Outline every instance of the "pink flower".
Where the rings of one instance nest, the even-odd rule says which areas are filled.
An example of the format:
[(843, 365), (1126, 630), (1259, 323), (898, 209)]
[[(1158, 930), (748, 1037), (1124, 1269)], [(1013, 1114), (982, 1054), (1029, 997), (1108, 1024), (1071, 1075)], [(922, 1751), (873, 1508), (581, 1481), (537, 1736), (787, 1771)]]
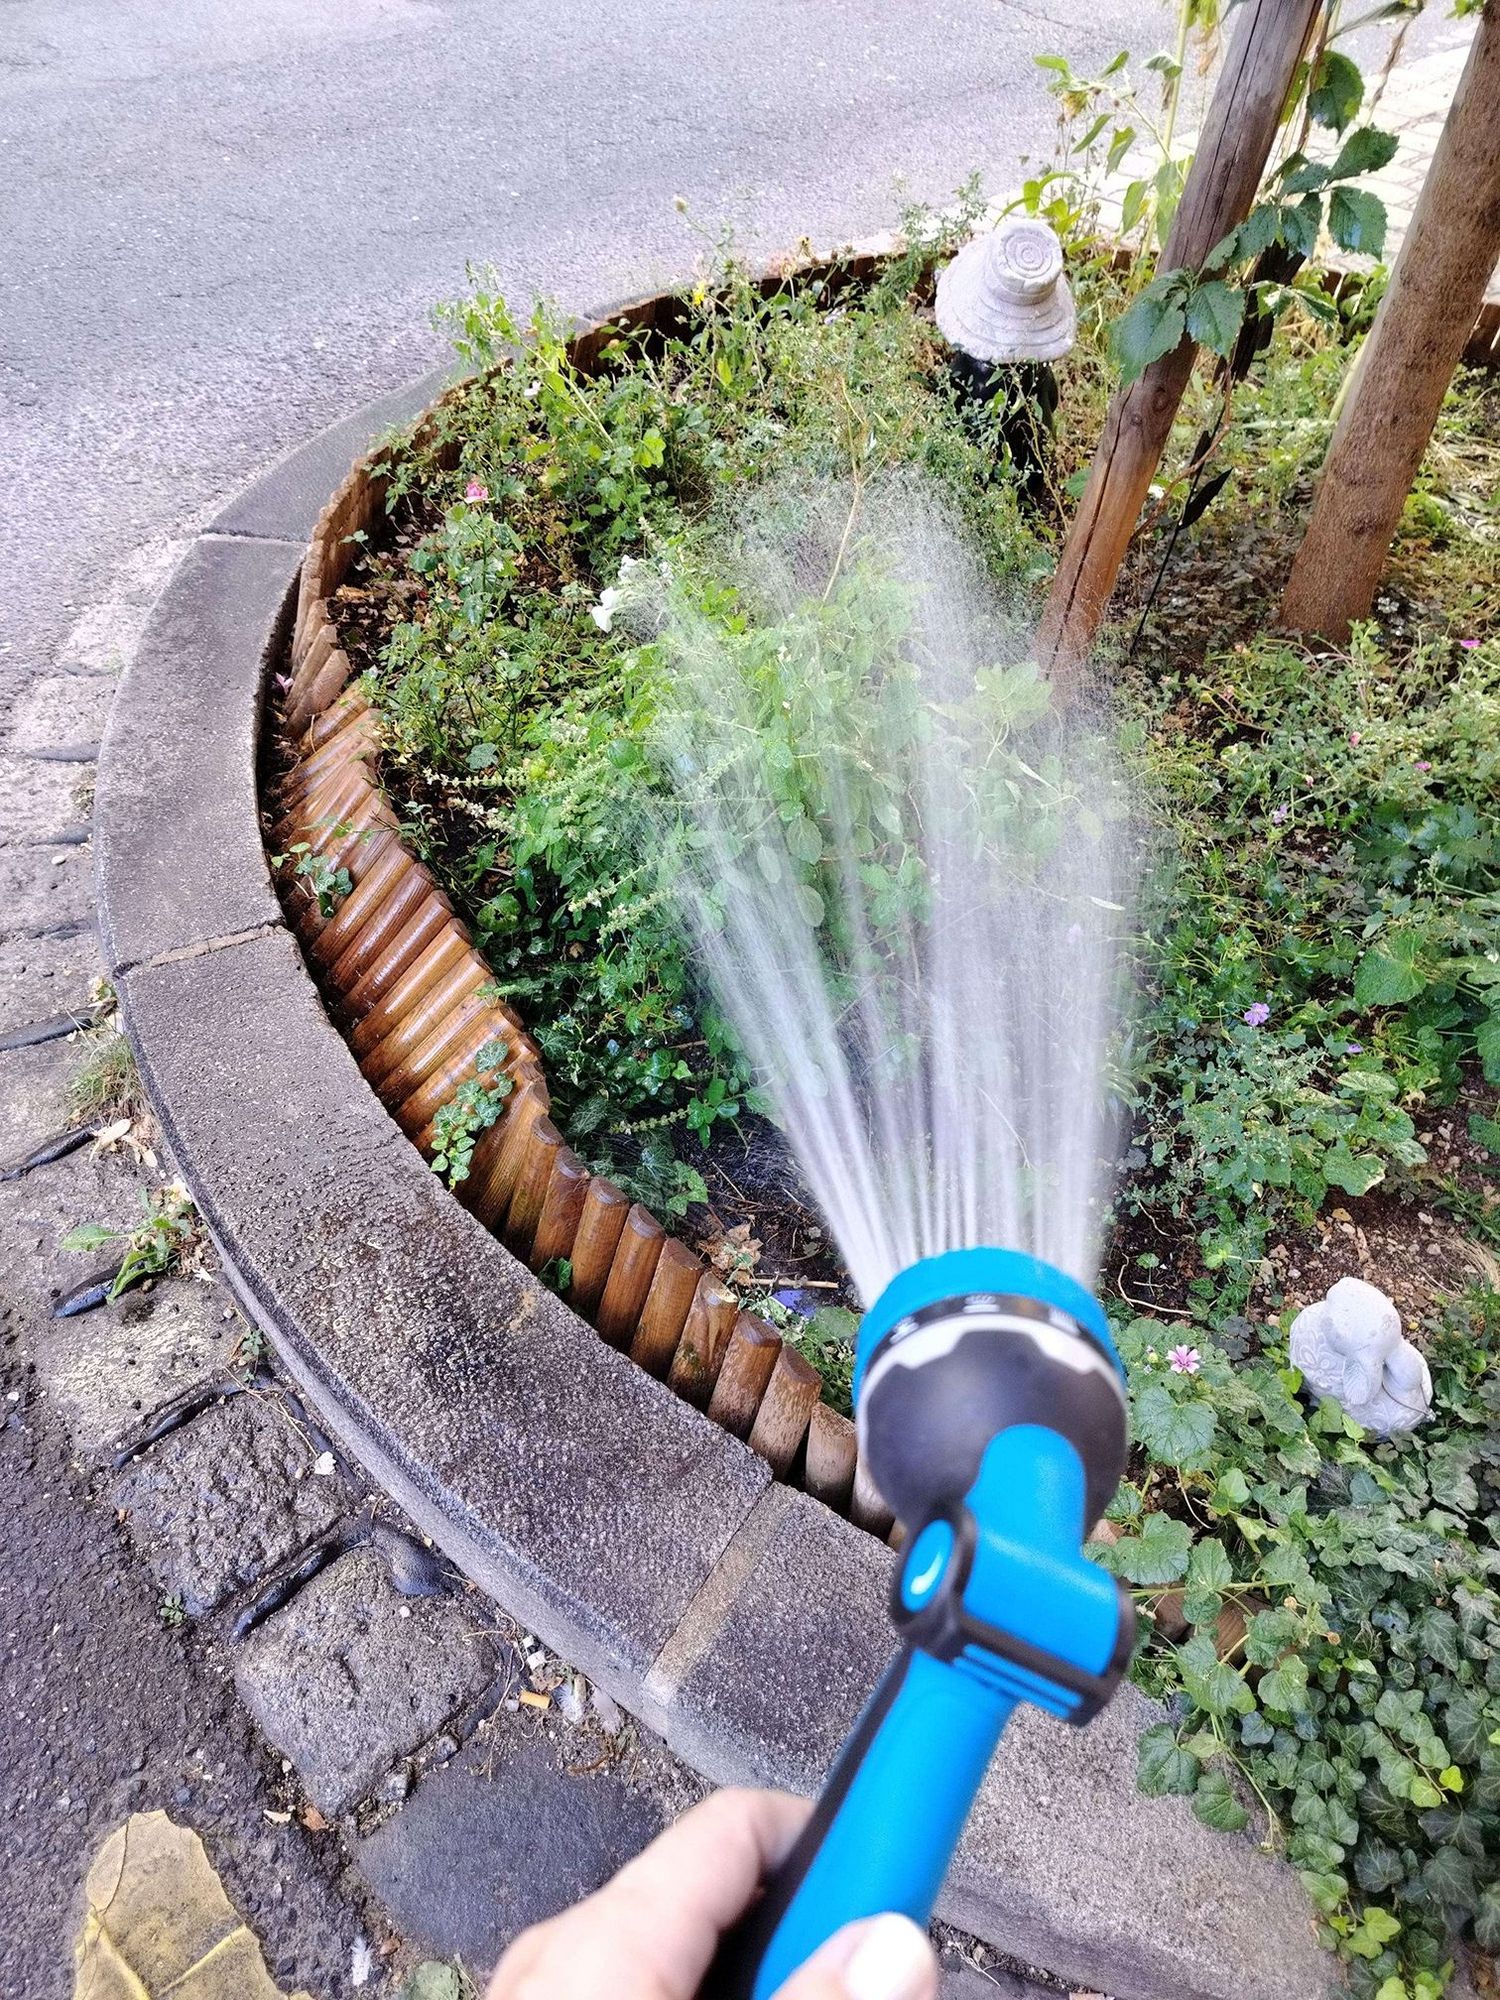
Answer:
[(481, 504), (487, 502), (490, 496), (487, 486), (476, 479), (471, 479), (465, 488), (464, 497), (466, 501), (472, 504)]
[(1246, 1024), (1252, 1027), (1260, 1027), (1269, 1020), (1271, 1011), (1267, 1002), (1257, 1001), (1247, 1008), (1242, 1017)]
[(1476, 638), (1469, 637), (1460, 639), (1459, 643), (1462, 648), (1470, 650), (1477, 649), (1481, 642)]
[(1415, 769), (1420, 772), (1427, 772), (1432, 769), (1432, 765), (1430, 761), (1426, 760), (1417, 760), (1415, 764)]
[(1280, 825), (1288, 819), (1289, 809), (1285, 804), (1275, 807), (1270, 816), (1273, 823)]
[(1168, 1354), (1168, 1365), (1173, 1372), (1192, 1375), (1199, 1371), (1201, 1363), (1201, 1355), (1196, 1348), (1182, 1344), (1171, 1349)]
[(1348, 740), (1351, 746), (1358, 746), (1362, 739), (1360, 731), (1355, 730), (1349, 733)]

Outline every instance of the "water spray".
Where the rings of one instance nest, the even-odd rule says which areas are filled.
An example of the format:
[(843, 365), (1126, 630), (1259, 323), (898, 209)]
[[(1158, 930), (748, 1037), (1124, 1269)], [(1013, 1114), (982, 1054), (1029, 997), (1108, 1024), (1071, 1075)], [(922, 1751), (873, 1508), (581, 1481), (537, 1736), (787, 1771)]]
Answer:
[(766, 2000), (845, 1923), (893, 1909), (926, 1924), (976, 1792), (1009, 1717), (1022, 1701), (1082, 1725), (1108, 1700), (1131, 1654), (1135, 1622), (1130, 1596), (1081, 1550), (1125, 1468), (1125, 1379), (1092, 1291), (1109, 1137), (1105, 1077), (1118, 1018), (1118, 950), (1133, 879), (1128, 801), (1103, 733), (1076, 711), (1058, 716), (1028, 659), (1029, 633), (1006, 610), (954, 524), (909, 481), (773, 497), (729, 554), (750, 614), (731, 630), (696, 607), (690, 579), (653, 613), (672, 670), (655, 746), (669, 798), (654, 839), (718, 1007), (733, 1025), (867, 1308), (857, 1342), (853, 1392), (862, 1463), (906, 1533), (890, 1609), (901, 1645), (837, 1762), (802, 1839), (723, 1953), (704, 1991), (716, 2000)]

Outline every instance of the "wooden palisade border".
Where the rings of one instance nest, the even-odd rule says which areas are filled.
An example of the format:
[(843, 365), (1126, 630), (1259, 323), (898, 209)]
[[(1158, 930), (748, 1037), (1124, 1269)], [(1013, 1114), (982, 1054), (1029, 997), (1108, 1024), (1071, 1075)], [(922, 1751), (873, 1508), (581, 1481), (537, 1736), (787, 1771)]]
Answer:
[[(275, 771), (266, 791), (268, 848), (278, 855), (305, 848), (348, 872), (353, 887), (328, 917), (293, 860), (282, 862), (278, 886), (311, 969), (367, 1080), (412, 1142), (432, 1157), (435, 1113), (473, 1076), (484, 1045), (502, 1039), (510, 1088), (499, 1120), (479, 1137), (457, 1198), (534, 1270), (565, 1258), (573, 1271), (566, 1299), (606, 1339), (753, 1447), (776, 1471), (875, 1533), (889, 1533), (891, 1517), (859, 1470), (853, 1422), (822, 1402), (817, 1374), (765, 1321), (745, 1312), (696, 1255), (603, 1176), (592, 1175), (554, 1124), (539, 1051), (516, 1012), (495, 996), (494, 977), (432, 873), (404, 847), (378, 777), (380, 717), (356, 682), (333, 617), (333, 598), (354, 565), (360, 542), (384, 514), (386, 487), (377, 453), (353, 467), (316, 524), (301, 575), (284, 690), (271, 734)], [(630, 306), (574, 338), (574, 361), (590, 369), (616, 332), (661, 325), (679, 309), (671, 295)], [(845, 283), (867, 277), (875, 258), (856, 256), (837, 269)]]

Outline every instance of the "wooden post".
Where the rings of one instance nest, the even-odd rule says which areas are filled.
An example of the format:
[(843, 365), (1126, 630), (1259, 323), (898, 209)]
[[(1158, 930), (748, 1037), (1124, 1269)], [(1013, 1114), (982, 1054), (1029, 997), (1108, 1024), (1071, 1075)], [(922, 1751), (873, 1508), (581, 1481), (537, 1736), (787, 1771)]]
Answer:
[(452, 917), (444, 903), (434, 898), (423, 906), (420, 921), (414, 920), (412, 930), (419, 942), (411, 952), (412, 939), (404, 932), (393, 944), (391, 953), (360, 979), (347, 997), (350, 1010), (362, 1016), (348, 1038), (357, 1060), (367, 1056), (420, 1000), (454, 972), (469, 951), (468, 935)]
[(528, 1262), (533, 1271), (540, 1272), (556, 1259), (570, 1259), (590, 1180), (589, 1170), (575, 1152), (564, 1145), (555, 1158)]
[(821, 1378), (811, 1363), (784, 1344), (774, 1366), (748, 1439), (751, 1448), (770, 1464), (776, 1477), (785, 1479), (792, 1466), (821, 1395)]
[(636, 1203), (629, 1210), (594, 1322), (602, 1337), (616, 1347), (627, 1347), (634, 1334), (652, 1282), (665, 1238), (663, 1228), (643, 1205)]
[(851, 1498), (850, 1517), (857, 1524), (884, 1539), (888, 1536), (894, 1523), (894, 1514), (884, 1501), (869, 1474), (864, 1460), (860, 1458), (856, 1464)]
[(1485, 8), (1390, 281), (1364, 346), (1326, 458), (1305, 536), (1295, 559), (1280, 609), (1280, 623), (1293, 630), (1344, 642), (1352, 621), (1367, 617), (1387, 553), (1450, 381), (1469, 340), (1500, 254), (1500, 6)]
[(743, 1312), (737, 1316), (708, 1409), (710, 1419), (742, 1438), (748, 1437), (781, 1346), (780, 1338), (766, 1322)]
[[(1151, 364), (1133, 384), (1116, 392), (1052, 585), (1038, 635), (1038, 660), (1065, 692), (1086, 662), (1194, 365), (1197, 345), (1186, 336), (1174, 352)], [(1323, 0), (1244, 0), (1161, 259), (1160, 269), (1199, 269), (1208, 253), (1249, 214), (1271, 153), (1287, 94)]]
[(631, 1359), (658, 1378), (665, 1377), (675, 1354), (704, 1266), (688, 1247), (670, 1237), (665, 1240), (630, 1348)]
[(857, 1450), (857, 1439), (854, 1423), (820, 1401), (812, 1412), (808, 1431), (805, 1481), (808, 1492), (841, 1514), (848, 1512), (854, 1478)]
[(598, 1175), (589, 1184), (571, 1252), (572, 1277), (566, 1300), (581, 1315), (592, 1320), (602, 1297), (630, 1205), (627, 1197), (614, 1183)]
[(564, 1149), (562, 1136), (550, 1118), (540, 1118), (531, 1128), (507, 1214), (504, 1234), (506, 1243), (521, 1257), (527, 1257), (538, 1225), (557, 1158)]
[(699, 1408), (707, 1408), (739, 1308), (735, 1293), (720, 1282), (714, 1273), (706, 1271), (699, 1281), (667, 1379), (669, 1388)]
[(420, 862), (411, 862), (408, 870), (376, 912), (364, 922), (341, 955), (334, 962), (328, 972), (329, 983), (339, 995), (349, 993), (376, 962), (386, 956), (423, 906), (434, 898), (434, 885), (429, 870)]

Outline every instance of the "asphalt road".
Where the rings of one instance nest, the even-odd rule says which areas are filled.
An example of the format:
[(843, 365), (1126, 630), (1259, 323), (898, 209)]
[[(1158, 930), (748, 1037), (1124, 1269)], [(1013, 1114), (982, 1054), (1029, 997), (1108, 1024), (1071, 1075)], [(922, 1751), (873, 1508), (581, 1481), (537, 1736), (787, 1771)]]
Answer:
[(169, 563), (167, 544), (307, 432), (442, 359), (429, 308), (462, 288), (466, 262), (493, 263), (516, 292), (546, 291), (574, 308), (649, 287), (693, 266), (703, 243), (673, 205), (680, 194), (705, 228), (729, 222), (750, 252), (810, 237), (825, 245), (890, 224), (899, 178), (919, 198), (941, 199), (976, 165), (995, 188), (1013, 180), (1020, 155), (1049, 150), (1053, 115), (1031, 56), (1062, 48), (1080, 65), (1161, 45), (1171, 23), (1162, 0), (1052, 0), (1050, 7), (1007, 0), (562, 0), (10, 0), (0, 13), (0, 556), (0, 705), (53, 660), (82, 614), (96, 609), (105, 645), (120, 572)]

